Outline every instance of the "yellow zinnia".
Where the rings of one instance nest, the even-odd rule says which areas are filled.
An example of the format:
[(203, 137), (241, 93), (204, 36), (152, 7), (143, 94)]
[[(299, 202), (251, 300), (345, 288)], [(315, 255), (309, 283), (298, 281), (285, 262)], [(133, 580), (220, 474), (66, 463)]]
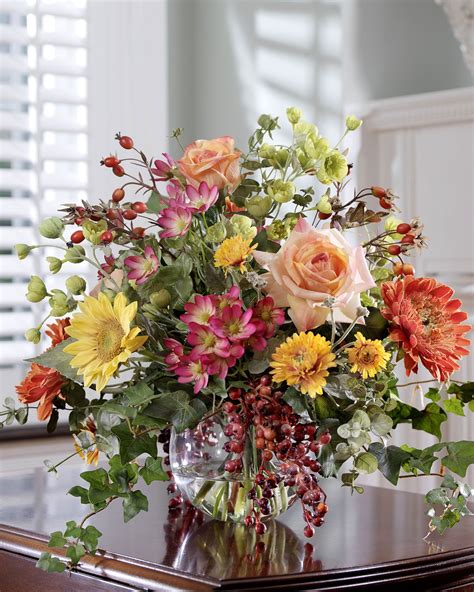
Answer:
[(289, 385), (297, 385), (302, 393), (314, 398), (323, 393), (322, 387), (326, 386), (326, 378), (329, 374), (328, 369), (335, 366), (335, 354), (331, 352), (331, 343), (319, 334), (301, 332), (290, 337), (278, 347), (272, 356), (272, 372), (274, 382), (285, 382)]
[(256, 249), (256, 245), (250, 246), (253, 238), (245, 239), (239, 234), (223, 241), (214, 254), (214, 266), (223, 268), (226, 274), (229, 267), (234, 267), (239, 268), (240, 272), (244, 273), (246, 269), (245, 263), (252, 251)]
[(84, 375), (84, 385), (87, 387), (94, 383), (96, 392), (102, 391), (117, 370), (120, 364), (126, 362), (134, 352), (142, 346), (146, 340), (147, 336), (137, 336), (140, 331), (139, 327), (131, 328), (131, 324), (137, 313), (137, 301), (127, 305), (127, 298), (121, 293), (116, 295), (113, 306), (104, 294), (99, 293), (98, 298), (86, 296), (83, 303), (78, 304), (81, 312), (72, 317), (70, 326), (66, 328), (66, 333), (77, 340), (63, 348), (65, 352), (74, 356), (70, 363), (73, 368), (77, 368), (78, 375)]
[(353, 365), (350, 370), (353, 373), (360, 372), (363, 379), (372, 378), (381, 370), (386, 368), (387, 362), (390, 358), (390, 353), (386, 352), (380, 340), (373, 340), (367, 339), (359, 332), (355, 335), (356, 341), (354, 346), (348, 349), (348, 357), (349, 363)]

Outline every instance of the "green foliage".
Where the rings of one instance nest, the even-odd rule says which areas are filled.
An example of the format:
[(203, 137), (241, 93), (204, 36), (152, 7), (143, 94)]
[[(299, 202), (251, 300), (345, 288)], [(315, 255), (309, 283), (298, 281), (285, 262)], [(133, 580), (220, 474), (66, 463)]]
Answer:
[(141, 511), (148, 511), (148, 500), (141, 491), (133, 491), (126, 495), (123, 501), (123, 511), (124, 521), (127, 522), (137, 515)]
[(162, 459), (158, 458), (154, 459), (150, 457), (146, 459), (145, 466), (140, 469), (139, 473), (148, 486), (154, 481), (161, 481), (168, 480), (168, 476), (166, 472), (162, 466)]
[(194, 398), (184, 390), (173, 392), (161, 392), (143, 411), (144, 414), (153, 417), (165, 420), (172, 423), (178, 432), (194, 425), (200, 421), (207, 411), (205, 403), (200, 399)]
[(386, 447), (380, 442), (375, 442), (370, 445), (368, 450), (376, 459), (379, 469), (388, 481), (395, 485), (397, 484), (402, 464), (407, 461), (410, 455), (402, 449), (396, 446), (391, 445)]
[(52, 557), (50, 553), (42, 553), (36, 564), (36, 566), (44, 571), (52, 573), (55, 572), (60, 573), (65, 571), (67, 567), (66, 563), (55, 557)]
[(73, 357), (73, 356), (64, 352), (64, 348), (71, 343), (75, 341), (73, 338), (69, 338), (52, 348), (33, 358), (28, 359), (26, 361), (39, 364), (56, 370), (61, 374), (66, 377), (77, 382), (82, 382), (82, 378), (78, 376), (76, 370), (69, 365)]

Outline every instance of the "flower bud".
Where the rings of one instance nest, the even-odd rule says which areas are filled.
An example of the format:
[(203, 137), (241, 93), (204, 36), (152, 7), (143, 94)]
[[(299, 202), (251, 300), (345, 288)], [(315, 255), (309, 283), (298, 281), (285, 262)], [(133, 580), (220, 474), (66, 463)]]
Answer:
[(301, 110), (295, 107), (288, 107), (286, 111), (288, 121), (293, 125), (295, 125), (300, 121), (302, 114)]
[(75, 295), (79, 295), (83, 293), (86, 289), (86, 281), (78, 275), (75, 275), (68, 278), (65, 283), (67, 288), (71, 294)]
[(94, 222), (90, 220), (85, 220), (82, 225), (82, 230), (86, 239), (94, 245), (98, 245), (101, 241), (101, 235), (107, 230), (108, 226), (106, 220), (101, 220), (97, 222)]
[(271, 240), (277, 241), (285, 239), (288, 237), (288, 230), (284, 223), (280, 220), (274, 220), (266, 229), (267, 237)]
[(36, 328), (30, 328), (25, 332), (25, 336), (26, 340), (34, 344), (38, 344), (40, 342), (41, 338), (41, 332)]
[(171, 295), (168, 290), (163, 288), (150, 296), (150, 300), (151, 304), (158, 308), (165, 308), (170, 304), (171, 300)]
[(267, 114), (262, 114), (258, 119), (258, 125), (265, 130), (270, 131), (276, 129), (277, 125), (277, 119), (274, 118)]
[(325, 214), (331, 214), (332, 212), (332, 207), (330, 202), (329, 201), (329, 196), (325, 193), (318, 202), (316, 206), (317, 210), (322, 213)]
[(54, 274), (58, 273), (61, 270), (62, 266), (62, 261), (55, 257), (49, 256), (46, 258), (49, 264), (49, 270)]
[(346, 119), (346, 128), (350, 131), (354, 131), (356, 130), (362, 125), (363, 121), (357, 118), (353, 115), (349, 115)]
[(72, 263), (80, 263), (85, 259), (86, 253), (83, 247), (79, 245), (75, 245), (75, 246), (68, 248), (66, 252), (64, 257), (64, 261)]
[(42, 279), (38, 276), (33, 275), (28, 284), (26, 297), (28, 301), (36, 303), (42, 301), (46, 297), (47, 293), (46, 287)]
[(75, 308), (75, 302), (69, 300), (66, 294), (62, 290), (56, 289), (51, 290), (52, 295), (49, 300), (49, 304), (51, 308), (51, 315), (55, 317), (61, 317), (63, 316)]
[(250, 198), (246, 200), (246, 207), (248, 212), (253, 216), (257, 218), (263, 218), (267, 215), (270, 210), (272, 206), (272, 199), (269, 195), (265, 195), (261, 196), (257, 195)]
[(226, 228), (224, 222), (217, 222), (208, 228), (205, 238), (206, 242), (215, 243), (221, 243), (226, 238), (227, 234)]
[(50, 217), (42, 221), (39, 226), (39, 233), (44, 237), (50, 239), (55, 239), (60, 237), (63, 233), (64, 229), (64, 225), (61, 219), (57, 217)]
[(278, 178), (269, 185), (267, 190), (270, 197), (275, 201), (279, 203), (286, 203), (292, 200), (294, 196), (295, 192), (295, 185), (291, 182), (288, 181), (286, 182)]
[(28, 245), (20, 243), (21, 244), (16, 244), (14, 248), (15, 248), (18, 258), (21, 260), (25, 259), (33, 249), (35, 247), (32, 247)]

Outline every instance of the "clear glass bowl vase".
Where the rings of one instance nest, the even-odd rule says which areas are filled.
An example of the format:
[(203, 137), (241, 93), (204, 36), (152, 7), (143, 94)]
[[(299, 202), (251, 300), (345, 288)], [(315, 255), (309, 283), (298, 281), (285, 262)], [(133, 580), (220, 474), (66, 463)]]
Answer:
[[(254, 480), (255, 476), (263, 471), (267, 474), (278, 474), (278, 462), (274, 459), (268, 462), (262, 462), (261, 455), (255, 446), (255, 438), (252, 430), (246, 435), (244, 452), (238, 455), (227, 451), (225, 445), (228, 439), (224, 432), (227, 418), (222, 414), (216, 414), (205, 419), (195, 427), (179, 433), (172, 429), (170, 444), (170, 463), (174, 478), (184, 498), (213, 519), (241, 523), (252, 514), (253, 508), (258, 506), (258, 502), (261, 492)], [(266, 515), (259, 513), (259, 520), (264, 520), (275, 517), (284, 512), (294, 503), (296, 496), (295, 489), (284, 485), (281, 480), (272, 491)], [(242, 470), (231, 473), (225, 470), (226, 461), (242, 459)]]

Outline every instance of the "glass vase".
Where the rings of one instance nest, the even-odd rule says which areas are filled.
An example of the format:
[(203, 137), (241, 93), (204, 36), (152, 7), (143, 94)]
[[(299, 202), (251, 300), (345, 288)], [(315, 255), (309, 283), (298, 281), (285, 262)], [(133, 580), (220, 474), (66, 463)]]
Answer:
[[(244, 450), (240, 455), (228, 451), (228, 438), (224, 432), (227, 421), (223, 414), (215, 414), (205, 419), (195, 427), (179, 433), (172, 429), (170, 444), (170, 462), (173, 476), (184, 498), (213, 519), (238, 523), (244, 522), (246, 517), (251, 515), (254, 508), (258, 507), (259, 519), (264, 520), (275, 517), (284, 512), (294, 503), (296, 496), (294, 488), (285, 486), (282, 480), (273, 488), (263, 513), (257, 505), (263, 493), (255, 482), (255, 476), (262, 473), (278, 475), (278, 461), (274, 458), (268, 462), (262, 460), (260, 451), (256, 449), (253, 428), (246, 434)], [(241, 470), (230, 472), (225, 469), (226, 461), (240, 460)]]

